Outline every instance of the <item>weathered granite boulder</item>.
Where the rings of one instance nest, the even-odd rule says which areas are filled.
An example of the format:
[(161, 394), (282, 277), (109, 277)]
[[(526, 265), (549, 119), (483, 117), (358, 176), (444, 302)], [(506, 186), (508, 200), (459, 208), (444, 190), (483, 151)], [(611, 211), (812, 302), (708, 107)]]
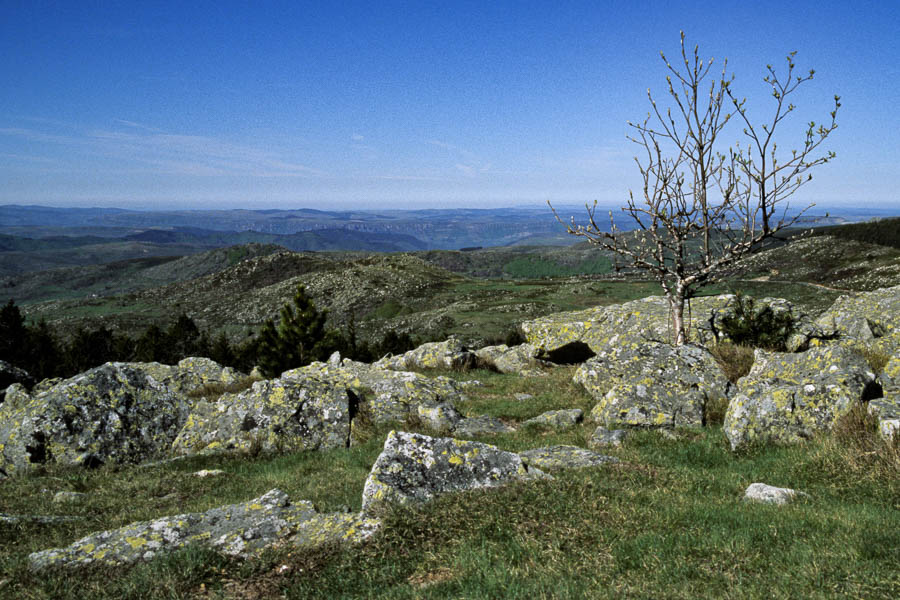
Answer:
[(431, 405), (427, 404), (421, 404), (417, 406), (418, 418), (423, 424), (434, 431), (441, 431), (452, 432), (463, 418), (462, 416), (450, 402)]
[(561, 431), (573, 428), (583, 420), (583, 411), (580, 409), (564, 409), (545, 412), (531, 419), (526, 420), (522, 425), (550, 428)]
[(837, 343), (867, 346), (891, 354), (900, 350), (900, 286), (840, 296), (815, 322), (828, 337), (836, 338)]
[(543, 475), (539, 472), (530, 472), (518, 455), (486, 444), (449, 438), (435, 438), (418, 434), (392, 431), (387, 438), (382, 452), (377, 459), (366, 480), (363, 493), (363, 513), (371, 513), (386, 504), (408, 504), (427, 501), (444, 493), (499, 486), (512, 481), (527, 479)]
[[(652, 296), (622, 304), (553, 314), (519, 324), (527, 339), (538, 351), (538, 356), (556, 362), (582, 362), (594, 354), (613, 348), (635, 348), (650, 341), (671, 343), (673, 336), (669, 304), (664, 296)], [(722, 329), (722, 320), (735, 312), (736, 296), (731, 294), (693, 298), (685, 308), (685, 321), (688, 326), (689, 338), (702, 344), (728, 340)], [(779, 298), (764, 298), (755, 302), (756, 311), (770, 305), (775, 312), (790, 311), (798, 325), (800, 334), (790, 342), (797, 349), (808, 343), (808, 339), (819, 335), (819, 330), (813, 326), (809, 316), (787, 301)]]
[(515, 432), (515, 428), (508, 425), (498, 418), (486, 415), (464, 418), (459, 421), (453, 431), (454, 435), (461, 437), (473, 437), (487, 435), (492, 435)]
[(473, 368), (477, 365), (477, 358), (475, 354), (467, 349), (460, 340), (454, 337), (450, 338), (442, 342), (434, 342), (426, 343), (401, 355), (386, 357), (373, 364), (380, 368), (402, 371), (413, 369), (442, 369), (461, 370)]
[(348, 446), (350, 433), (350, 397), (345, 387), (331, 385), (311, 379), (276, 379), (253, 383), (251, 388), (238, 394), (224, 394), (215, 402), (197, 402), (171, 447), (176, 454), (189, 454), (230, 450), (256, 450), (267, 452), (299, 449), (310, 450), (321, 450)]
[(27, 372), (5, 361), (0, 360), (0, 402), (4, 401), (4, 391), (9, 386), (13, 384), (19, 384), (31, 388), (34, 384), (34, 378)]
[(687, 344), (676, 347), (657, 342), (649, 342), (634, 346), (610, 347), (585, 363), (575, 372), (574, 381), (582, 385), (598, 402), (591, 412), (592, 420), (602, 424), (619, 423), (632, 426), (669, 427), (703, 424), (705, 404), (727, 397), (730, 384), (713, 356), (702, 346)]
[(752, 483), (745, 491), (744, 500), (749, 501), (769, 504), (782, 505), (788, 504), (797, 498), (807, 496), (807, 494), (788, 488), (781, 488), (772, 486), (762, 483)]
[(808, 438), (817, 432), (830, 429), (836, 420), (847, 413), (855, 403), (867, 400), (875, 391), (875, 376), (864, 359), (854, 350), (838, 345), (811, 348), (803, 353), (779, 353), (756, 350), (754, 364), (749, 374), (738, 381), (737, 392), (730, 400), (726, 414), (723, 428), (733, 450), (755, 441), (789, 443)]
[(282, 373), (282, 379), (301, 381), (310, 380), (322, 382), (332, 386), (350, 390), (360, 403), (365, 403), (374, 422), (379, 423), (404, 422), (409, 416), (416, 416), (420, 405), (432, 407), (447, 403), (453, 405), (460, 400), (460, 387), (454, 380), (444, 377), (431, 378), (414, 372), (395, 371), (345, 359), (340, 367), (318, 362)]
[(518, 454), (529, 468), (537, 468), (543, 471), (554, 471), (590, 467), (619, 462), (616, 458), (574, 446), (560, 445), (528, 450)]
[(610, 430), (601, 426), (596, 428), (588, 442), (588, 446), (593, 449), (611, 447), (620, 447), (628, 435), (628, 431), (622, 429)]
[(0, 405), (0, 468), (11, 475), (27, 472), (34, 464), (53, 463), (94, 466), (110, 461), (121, 463), (136, 463), (161, 455), (167, 451), (187, 418), (192, 403), (183, 396), (175, 393), (154, 378), (126, 363), (108, 363), (69, 379), (60, 381), (45, 391), (29, 395), (19, 395), (15, 401)]
[(553, 366), (551, 362), (539, 359), (539, 349), (531, 344), (522, 344), (511, 347), (506, 345), (490, 346), (479, 349), (475, 353), (481, 365), (492, 368), (501, 373), (517, 374), (524, 377), (539, 377), (548, 375), (546, 369)]
[(36, 571), (52, 568), (74, 568), (93, 564), (124, 565), (151, 558), (189, 546), (205, 546), (228, 555), (246, 557), (282, 541), (289, 540), (292, 544), (310, 547), (329, 541), (359, 542), (371, 536), (379, 527), (379, 521), (357, 515), (319, 515), (308, 500), (292, 503), (284, 492), (274, 489), (259, 498), (246, 502), (212, 509), (203, 513), (187, 513), (144, 522), (136, 522), (118, 529), (91, 534), (64, 548), (45, 550), (28, 555), (30, 567)]

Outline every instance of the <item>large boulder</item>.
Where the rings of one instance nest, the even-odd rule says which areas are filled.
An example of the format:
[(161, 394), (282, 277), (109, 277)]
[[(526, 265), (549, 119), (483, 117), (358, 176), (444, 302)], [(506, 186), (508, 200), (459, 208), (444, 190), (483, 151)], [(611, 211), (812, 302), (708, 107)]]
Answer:
[(332, 385), (311, 379), (277, 379), (257, 382), (249, 389), (237, 394), (224, 394), (214, 402), (197, 402), (171, 447), (176, 454), (188, 454), (234, 450), (271, 452), (289, 450), (321, 450), (346, 447), (349, 443), (350, 427), (350, 396), (346, 388)]
[[(592, 355), (616, 347), (632, 349), (649, 342), (672, 342), (674, 338), (669, 304), (664, 296), (653, 296), (620, 304), (552, 314), (519, 324), (528, 342), (537, 348), (540, 357), (557, 362), (582, 362)], [(722, 327), (723, 318), (735, 314), (737, 297), (732, 294), (692, 298), (685, 306), (684, 317), (690, 339), (703, 344), (729, 340)], [(798, 325), (801, 335), (789, 342), (797, 349), (806, 344), (808, 339), (819, 335), (806, 314), (786, 300), (778, 298), (764, 298), (755, 302), (756, 312), (770, 306), (774, 312), (789, 311)]]
[(546, 368), (554, 364), (537, 358), (540, 352), (536, 346), (527, 343), (510, 347), (506, 345), (490, 346), (479, 349), (475, 353), (481, 365), (492, 368), (501, 373), (517, 374), (524, 377), (538, 377), (547, 375)]
[(62, 380), (44, 391), (29, 395), (18, 393), (14, 402), (9, 400), (0, 405), (0, 469), (11, 475), (26, 472), (35, 464), (52, 463), (93, 466), (111, 461), (118, 463), (137, 463), (165, 453), (183, 425), (191, 408), (190, 401), (147, 374), (126, 363), (107, 363), (70, 379)]
[(338, 366), (317, 362), (282, 374), (282, 379), (300, 381), (313, 380), (350, 390), (360, 403), (364, 403), (373, 421), (377, 423), (403, 422), (409, 418), (418, 416), (418, 406), (436, 407), (446, 403), (453, 405), (461, 399), (459, 387), (454, 380), (444, 377), (428, 377), (414, 372), (394, 371), (346, 359)]
[(544, 475), (539, 471), (531, 473), (518, 455), (486, 444), (449, 438), (435, 438), (413, 433), (391, 431), (387, 438), (382, 452), (377, 459), (366, 480), (363, 493), (363, 513), (370, 513), (387, 504), (408, 504), (427, 501), (441, 494), (487, 487), (496, 487), (510, 482)]
[(376, 520), (358, 515), (345, 514), (323, 515), (316, 512), (312, 504), (307, 501), (292, 503), (284, 492), (274, 489), (258, 498), (242, 503), (224, 506), (201, 513), (190, 513), (130, 524), (117, 529), (90, 534), (67, 547), (31, 553), (28, 558), (31, 568), (36, 571), (52, 568), (74, 568), (97, 564), (119, 566), (146, 560), (190, 546), (204, 546), (232, 556), (248, 557), (281, 541), (305, 548), (312, 548), (328, 542), (359, 542), (371, 536), (381, 524)]
[(875, 376), (862, 356), (853, 350), (839, 345), (830, 345), (811, 349), (801, 353), (781, 353), (756, 350), (754, 364), (749, 374), (738, 381), (737, 390), (729, 402), (724, 423), (724, 430), (733, 450), (754, 442), (768, 442), (789, 443), (808, 438), (820, 431), (828, 430), (857, 403), (869, 399), (875, 392)]
[(900, 350), (900, 285), (899, 286), (840, 296), (831, 307), (819, 316), (816, 323), (828, 337), (836, 339), (838, 343), (867, 346), (891, 354)]
[(426, 343), (399, 356), (388, 356), (375, 363), (377, 367), (401, 371), (406, 371), (412, 369), (438, 369), (459, 370), (474, 368), (477, 364), (477, 358), (475, 354), (466, 348), (459, 339), (452, 337), (444, 341)]
[(651, 342), (635, 346), (613, 347), (603, 350), (595, 357), (580, 366), (573, 379), (581, 385), (598, 401), (590, 413), (593, 421), (607, 425), (616, 423), (634, 426), (667, 427), (704, 424), (704, 409), (708, 403), (723, 399), (727, 396), (730, 384), (713, 356), (702, 346), (687, 344), (675, 347), (660, 342)]
[(867, 411), (878, 420), (878, 430), (883, 438), (891, 440), (900, 432), (900, 350), (898, 350), (888, 362), (880, 376), (881, 383), (883, 390), (883, 398), (870, 400)]

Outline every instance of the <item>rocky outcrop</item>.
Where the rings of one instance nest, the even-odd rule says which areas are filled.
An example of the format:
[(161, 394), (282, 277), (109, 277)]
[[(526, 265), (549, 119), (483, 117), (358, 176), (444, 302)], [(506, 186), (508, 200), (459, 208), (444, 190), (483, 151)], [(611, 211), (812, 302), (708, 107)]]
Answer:
[(0, 406), (0, 469), (11, 475), (28, 471), (33, 465), (47, 463), (93, 466), (108, 462), (135, 463), (166, 453), (187, 418), (192, 403), (183, 396), (174, 392), (140, 368), (127, 363), (108, 363), (69, 379), (60, 381), (48, 389), (31, 395), (18, 393), (14, 401), (8, 400)]
[(537, 347), (531, 344), (521, 344), (511, 347), (504, 345), (490, 346), (479, 349), (475, 353), (481, 365), (495, 370), (501, 373), (517, 374), (523, 377), (539, 377), (547, 375), (547, 368), (552, 367), (553, 363), (538, 358), (540, 351)]
[(49, 568), (68, 568), (99, 564), (115, 566), (129, 564), (191, 546), (204, 546), (232, 556), (247, 557), (281, 541), (308, 548), (332, 541), (357, 542), (368, 539), (381, 524), (376, 520), (358, 515), (341, 514), (333, 515), (319, 515), (308, 500), (292, 503), (284, 492), (274, 489), (258, 498), (245, 502), (212, 509), (202, 513), (189, 513), (142, 522), (137, 522), (118, 529), (91, 534), (64, 548), (45, 550), (31, 554), (28, 558), (31, 568), (37, 571)]
[(617, 463), (619, 459), (574, 446), (561, 445), (528, 450), (518, 454), (529, 468), (537, 468), (543, 471), (554, 471), (599, 466), (610, 463)]
[(267, 452), (293, 450), (320, 450), (345, 447), (349, 444), (350, 428), (350, 397), (347, 389), (311, 379), (277, 379), (253, 383), (252, 388), (238, 394), (224, 394), (215, 402), (197, 402), (171, 447), (176, 454), (191, 454), (229, 450), (258, 451)]
[(702, 424), (706, 404), (728, 396), (729, 383), (714, 357), (703, 347), (691, 344), (674, 347), (658, 342), (651, 342), (630, 346), (606, 348), (575, 371), (574, 381), (580, 384), (598, 401), (591, 412), (592, 420), (604, 424), (618, 423), (634, 426), (669, 427)]
[(363, 513), (370, 513), (387, 504), (404, 505), (427, 501), (441, 494), (502, 485), (512, 481), (527, 479), (542, 475), (529, 470), (518, 455), (486, 444), (449, 438), (435, 438), (413, 433), (391, 431), (385, 442), (384, 448), (372, 468), (366, 480), (363, 493)]
[(460, 400), (459, 385), (451, 379), (444, 377), (431, 378), (417, 373), (390, 370), (345, 359), (339, 367), (324, 363), (317, 363), (282, 373), (282, 379), (297, 381), (316, 381), (351, 391), (359, 402), (365, 404), (374, 423), (404, 422), (411, 416), (418, 416), (418, 406), (434, 407), (447, 403), (453, 405)]
[(900, 351), (900, 286), (896, 286), (872, 291), (840, 296), (815, 322), (829, 338), (835, 338), (838, 343), (866, 346), (890, 354)]
[(738, 381), (737, 391), (729, 403), (723, 428), (733, 450), (754, 442), (766, 442), (789, 443), (808, 438), (820, 431), (829, 430), (837, 419), (846, 414), (854, 404), (868, 399), (875, 391), (875, 376), (864, 359), (854, 351), (839, 345), (812, 348), (804, 353), (779, 353), (756, 350), (754, 364), (747, 376)]
[(375, 363), (376, 367), (400, 371), (434, 369), (461, 370), (473, 368), (477, 365), (477, 358), (475, 354), (467, 349), (458, 338), (452, 337), (444, 341), (426, 343), (401, 355), (386, 357)]

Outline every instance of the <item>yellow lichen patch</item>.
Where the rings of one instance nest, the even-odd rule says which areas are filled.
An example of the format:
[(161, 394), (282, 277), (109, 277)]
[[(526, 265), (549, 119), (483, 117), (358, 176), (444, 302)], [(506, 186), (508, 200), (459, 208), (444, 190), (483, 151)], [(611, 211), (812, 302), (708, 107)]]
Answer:
[(93, 552), (96, 546), (92, 543), (88, 543), (80, 547), (79, 550), (84, 553), (89, 554)]
[(460, 465), (464, 462), (462, 458), (457, 455), (454, 455), (449, 458), (448, 462), (453, 465)]
[(133, 549), (137, 549), (147, 544), (147, 540), (139, 537), (126, 537), (125, 540), (131, 547)]

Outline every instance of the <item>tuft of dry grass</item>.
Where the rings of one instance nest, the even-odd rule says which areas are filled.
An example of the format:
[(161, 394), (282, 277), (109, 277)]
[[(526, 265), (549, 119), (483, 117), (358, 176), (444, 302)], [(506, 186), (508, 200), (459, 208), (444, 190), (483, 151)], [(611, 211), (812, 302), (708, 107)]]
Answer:
[(196, 399), (203, 399), (211, 402), (216, 400), (226, 393), (239, 393), (248, 389), (257, 381), (262, 381), (262, 378), (254, 376), (247, 376), (229, 384), (214, 382), (208, 383), (188, 393), (188, 397)]
[(742, 377), (748, 374), (754, 362), (754, 348), (747, 346), (734, 344), (725, 342), (727, 343), (719, 343), (711, 347), (710, 351), (716, 359), (730, 382), (735, 383)]
[(877, 375), (883, 372), (887, 364), (891, 360), (891, 355), (885, 351), (865, 346), (856, 347), (857, 350), (866, 360), (873, 372)]

